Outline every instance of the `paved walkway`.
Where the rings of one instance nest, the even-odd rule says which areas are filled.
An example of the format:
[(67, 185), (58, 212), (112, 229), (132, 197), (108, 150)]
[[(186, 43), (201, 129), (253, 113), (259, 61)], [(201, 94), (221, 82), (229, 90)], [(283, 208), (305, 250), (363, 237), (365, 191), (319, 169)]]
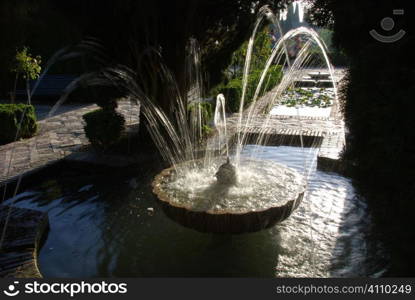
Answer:
[[(83, 127), (84, 125), (82, 115), (99, 107), (95, 105), (82, 105), (80, 108), (48, 118), (38, 122), (39, 126), (39, 133), (34, 137), (0, 146), (0, 186), (19, 175), (57, 161), (79, 150), (80, 147), (89, 143), (84, 133)], [(127, 126), (139, 123), (139, 106), (128, 101), (119, 101), (118, 110), (125, 118)]]

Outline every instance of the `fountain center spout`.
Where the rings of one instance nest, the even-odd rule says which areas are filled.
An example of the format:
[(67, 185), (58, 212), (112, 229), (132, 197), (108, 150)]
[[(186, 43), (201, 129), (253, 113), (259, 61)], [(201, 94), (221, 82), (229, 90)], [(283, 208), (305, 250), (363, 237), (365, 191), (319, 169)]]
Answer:
[(230, 160), (228, 156), (227, 158), (227, 162), (221, 165), (215, 175), (217, 179), (217, 183), (223, 185), (236, 185), (237, 183), (237, 174), (235, 166), (230, 163)]

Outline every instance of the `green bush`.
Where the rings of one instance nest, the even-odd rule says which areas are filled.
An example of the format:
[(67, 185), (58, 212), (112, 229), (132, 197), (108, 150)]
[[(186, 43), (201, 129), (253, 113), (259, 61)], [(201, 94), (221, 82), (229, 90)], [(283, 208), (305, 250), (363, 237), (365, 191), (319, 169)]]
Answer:
[(17, 134), (17, 139), (22, 138), (27, 138), (31, 137), (36, 133), (37, 129), (36, 116), (34, 107), (32, 105), (20, 104), (0, 104), (0, 143), (6, 143), (14, 141)]
[[(227, 105), (227, 109), (231, 112), (239, 112), (240, 101), (242, 94), (242, 78), (238, 77), (229, 81), (227, 85), (223, 86), (223, 84), (216, 88), (220, 93), (224, 94), (226, 101)], [(281, 66), (275, 65), (270, 67), (264, 80), (259, 96), (263, 95), (263, 93), (269, 91), (277, 85), (280, 81), (282, 77), (282, 71)], [(248, 78), (245, 99), (244, 108), (248, 107), (252, 101), (263, 71), (264, 70), (258, 69), (252, 71)]]
[(93, 146), (96, 150), (104, 151), (118, 142), (124, 129), (125, 121), (122, 115), (114, 111), (101, 109), (98, 109), (83, 115), (83, 119), (85, 120), (86, 124), (84, 127), (85, 133), (87, 137)]

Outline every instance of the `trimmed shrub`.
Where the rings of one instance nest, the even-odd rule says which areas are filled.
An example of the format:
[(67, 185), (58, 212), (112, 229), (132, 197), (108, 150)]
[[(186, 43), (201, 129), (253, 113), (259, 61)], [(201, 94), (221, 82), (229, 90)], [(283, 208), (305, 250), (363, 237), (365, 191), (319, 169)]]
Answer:
[(82, 116), (86, 123), (84, 127), (85, 133), (87, 137), (95, 149), (102, 151), (106, 150), (110, 147), (114, 145), (120, 140), (122, 132), (123, 132), (125, 123), (124, 117), (118, 113), (114, 111), (101, 109), (96, 110), (85, 114)]
[(14, 142), (17, 133), (17, 139), (23, 138), (27, 138), (31, 137), (36, 133), (37, 129), (36, 116), (34, 107), (32, 105), (22, 104), (0, 104), (0, 143)]

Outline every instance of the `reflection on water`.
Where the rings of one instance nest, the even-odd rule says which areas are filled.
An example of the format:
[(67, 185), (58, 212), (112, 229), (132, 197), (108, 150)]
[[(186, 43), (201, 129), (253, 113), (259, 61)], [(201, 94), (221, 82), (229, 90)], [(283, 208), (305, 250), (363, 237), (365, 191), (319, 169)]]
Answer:
[(302, 172), (310, 171), (307, 193), (300, 207), (283, 223), (262, 232), (230, 236), (199, 233), (176, 224), (164, 215), (151, 192), (150, 182), (158, 171), (155, 167), (146, 172), (138, 171), (134, 178), (111, 173), (93, 176), (83, 176), (81, 171), (75, 179), (73, 172), (56, 175), (43, 179), (35, 186), (24, 191), (17, 196), (16, 206), (33, 208), (48, 211), (50, 222), (50, 231), (39, 257), (41, 271), (46, 277), (167, 276), (209, 276), (222, 277), (233, 276), (256, 277), (291, 276), (311, 277), (328, 276), (380, 276), (386, 268), (386, 257), (380, 243), (371, 235), (371, 222), (364, 200), (356, 195), (349, 179), (333, 174), (316, 171), (313, 165), (317, 150), (288, 147), (265, 147), (247, 146), (244, 150), (244, 156), (258, 150), (263, 158), (274, 160)]
[[(381, 244), (372, 237), (371, 222), (365, 201), (356, 194), (350, 180), (336, 174), (316, 171), (315, 164), (317, 149), (284, 147), (258, 147), (262, 158), (279, 161), (299, 171), (308, 173), (308, 188), (302, 204), (287, 220), (273, 230), (279, 230), (281, 238), (279, 261), (277, 268), (277, 275), (287, 277), (294, 276), (308, 277), (312, 276), (325, 277), (379, 276), (385, 271), (387, 259)], [(249, 146), (245, 151), (250, 152), (259, 146)]]

